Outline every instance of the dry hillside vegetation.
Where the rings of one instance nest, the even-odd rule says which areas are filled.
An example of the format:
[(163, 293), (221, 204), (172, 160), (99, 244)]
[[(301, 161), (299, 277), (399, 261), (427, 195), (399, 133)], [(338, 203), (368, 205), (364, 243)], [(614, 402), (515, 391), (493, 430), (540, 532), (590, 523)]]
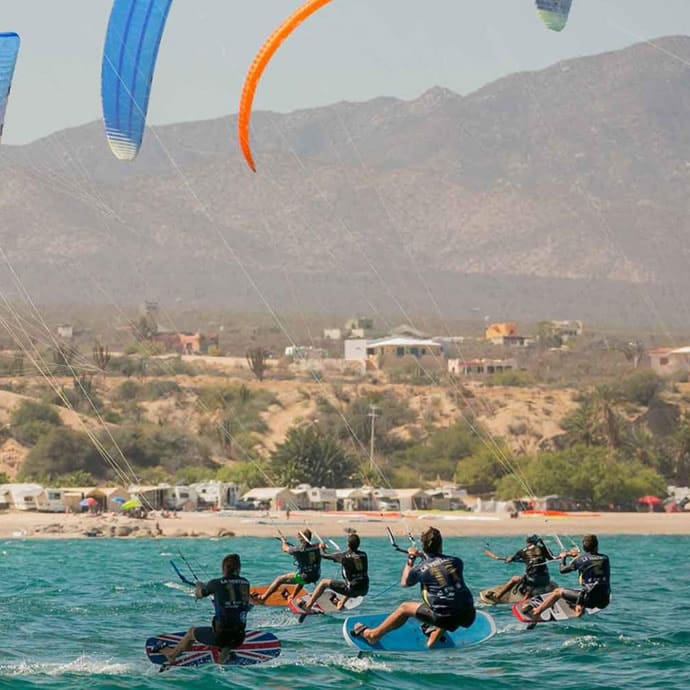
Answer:
[[(502, 437), (515, 453), (525, 453), (550, 448), (552, 439), (562, 433), (559, 421), (575, 408), (573, 391), (537, 387), (521, 388), (471, 386), (464, 398), (458, 395), (458, 389), (433, 386), (339, 384), (336, 389), (328, 384), (299, 381), (278, 381), (250, 382), (228, 378), (204, 377), (179, 376), (137, 379), (136, 386), (165, 382), (169, 385), (176, 384), (176, 390), (157, 400), (137, 400), (138, 421), (161, 427), (177, 427), (196, 434), (206, 425), (212, 427), (221, 424), (221, 411), (200, 403), (200, 392), (219, 386), (244, 386), (252, 393), (269, 393), (274, 400), (259, 414), (266, 426), (265, 432), (254, 434), (258, 453), (265, 455), (286, 439), (289, 428), (318, 420), (318, 401), (324, 399), (339, 410), (344, 409), (343, 399), (354, 400), (384, 391), (406, 405), (411, 412), (409, 421), (388, 431), (389, 435), (405, 440), (422, 437), (432, 429), (451, 426), (464, 414), (476, 417), (491, 434)], [(7, 426), (12, 411), (21, 401), (46, 394), (42, 381), (23, 381), (31, 396), (0, 390), (0, 422)], [(0, 447), (0, 471), (15, 477), (27, 450), (11, 438)], [(122, 409), (123, 403), (119, 397), (123, 378), (107, 378), (97, 382), (96, 393), (107, 408)], [(55, 406), (65, 426), (81, 432), (85, 426), (98, 431), (100, 424), (94, 417)], [(226, 463), (228, 458), (216, 457), (217, 462)], [(110, 428), (118, 428), (118, 423), (109, 423)], [(63, 380), (65, 387), (71, 382)]]

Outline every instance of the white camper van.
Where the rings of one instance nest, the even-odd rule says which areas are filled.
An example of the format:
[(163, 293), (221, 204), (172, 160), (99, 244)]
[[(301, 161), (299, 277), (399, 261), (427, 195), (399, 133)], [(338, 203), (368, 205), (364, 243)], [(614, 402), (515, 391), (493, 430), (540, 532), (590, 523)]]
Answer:
[(60, 513), (65, 512), (66, 507), (64, 497), (64, 490), (56, 488), (45, 488), (45, 501), (39, 510), (46, 512)]

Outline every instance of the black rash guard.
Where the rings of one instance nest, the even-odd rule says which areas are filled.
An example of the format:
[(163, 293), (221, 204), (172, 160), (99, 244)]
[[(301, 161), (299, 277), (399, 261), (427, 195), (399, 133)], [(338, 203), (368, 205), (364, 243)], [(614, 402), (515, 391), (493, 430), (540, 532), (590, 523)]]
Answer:
[(463, 573), (464, 565), (462, 560), (456, 557), (438, 555), (427, 559), (415, 566), (408, 574), (406, 584), (409, 586), (420, 583), (424, 601), (434, 613), (443, 616), (450, 616), (467, 609), (474, 609), (474, 602), (472, 593), (464, 582)]

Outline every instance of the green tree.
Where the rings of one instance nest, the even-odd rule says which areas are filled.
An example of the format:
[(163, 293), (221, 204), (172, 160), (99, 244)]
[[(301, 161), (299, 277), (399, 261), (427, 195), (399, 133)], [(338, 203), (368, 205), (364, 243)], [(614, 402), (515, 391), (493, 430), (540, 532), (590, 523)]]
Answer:
[(60, 343), (53, 348), (52, 352), (53, 360), (56, 366), (55, 374), (72, 374), (74, 369), (74, 363), (79, 355), (79, 351), (75, 346), (65, 343)]
[(497, 448), (481, 445), (473, 455), (461, 459), (457, 464), (455, 479), (458, 484), (472, 493), (482, 494), (491, 493), (495, 490), (499, 481), (506, 473), (505, 462), (502, 457), (508, 457), (506, 449), (501, 447)]
[(25, 400), (10, 414), (10, 430), (13, 437), (22, 444), (32, 446), (38, 442), (40, 438), (51, 432), (54, 428), (62, 426), (62, 422), (58, 413), (52, 406), (32, 400)]
[(433, 430), (426, 438), (419, 442), (410, 445), (406, 448), (393, 454), (391, 458), (392, 465), (401, 477), (403, 468), (413, 468), (418, 479), (432, 480), (438, 478), (451, 481), (455, 474), (459, 461), (472, 455), (481, 444), (480, 440), (475, 430), (470, 426), (471, 422), (464, 419), (447, 428)]
[(358, 445), (367, 446), (371, 435), (372, 412), (376, 415), (375, 424), (375, 448), (378, 453), (387, 454), (403, 448), (408, 444), (392, 431), (412, 421), (415, 417), (405, 400), (401, 400), (391, 391), (385, 392), (371, 392), (354, 400), (342, 409), (324, 398), (318, 399), (318, 427), (326, 434), (333, 434), (343, 441), (354, 442)]
[(98, 455), (89, 438), (84, 434), (65, 428), (57, 427), (41, 437), (36, 444), (29, 452), (22, 466), (19, 477), (26, 479), (45, 477), (51, 478), (79, 471), (87, 472), (97, 478), (104, 478), (108, 476), (107, 465)]
[(647, 407), (658, 395), (663, 389), (666, 382), (652, 370), (640, 370), (625, 378), (620, 385), (620, 393), (622, 399)]
[(237, 462), (224, 466), (217, 471), (216, 477), (219, 481), (228, 482), (234, 482), (240, 486), (243, 491), (273, 483), (273, 482), (267, 474), (266, 462), (257, 460), (258, 461), (243, 461)]
[(308, 483), (312, 485), (336, 488), (350, 485), (357, 470), (357, 462), (341, 445), (333, 435), (321, 433), (314, 425), (306, 427), (292, 428), (288, 433), (285, 441), (277, 447), (270, 457), (271, 473), (281, 485), (293, 487), (301, 483)]
[(673, 438), (673, 445), (669, 454), (672, 460), (672, 466), (667, 478), (678, 486), (686, 486), (690, 485), (690, 415), (686, 414), (682, 419), (678, 429)]

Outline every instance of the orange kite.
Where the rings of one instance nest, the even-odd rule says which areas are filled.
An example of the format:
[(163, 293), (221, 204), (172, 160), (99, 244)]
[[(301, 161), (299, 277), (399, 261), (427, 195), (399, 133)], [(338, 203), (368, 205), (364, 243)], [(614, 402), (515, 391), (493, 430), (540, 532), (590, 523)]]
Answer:
[(307, 0), (307, 2), (298, 9), (280, 25), (278, 29), (268, 38), (257, 54), (246, 76), (241, 96), (238, 119), (239, 141), (245, 159), (250, 168), (256, 173), (256, 166), (250, 149), (250, 123), (254, 98), (257, 86), (268, 64), (282, 43), (300, 24), (325, 5), (329, 4), (333, 0)]

